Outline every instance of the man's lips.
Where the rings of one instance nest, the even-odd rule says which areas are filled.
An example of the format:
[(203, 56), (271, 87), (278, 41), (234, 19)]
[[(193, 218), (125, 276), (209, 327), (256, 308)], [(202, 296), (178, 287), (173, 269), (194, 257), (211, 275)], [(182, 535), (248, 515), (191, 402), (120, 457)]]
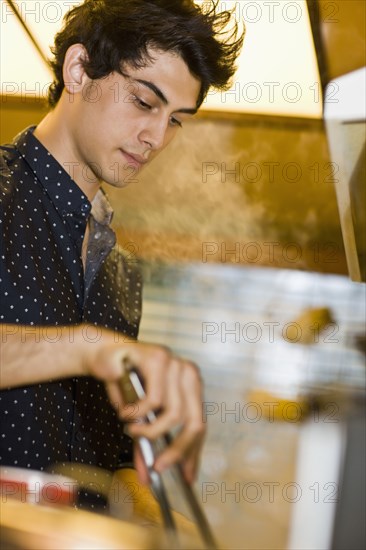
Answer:
[(132, 165), (138, 168), (140, 168), (149, 161), (143, 157), (143, 156), (126, 152), (122, 149), (120, 149), (123, 155), (126, 159), (128, 164)]

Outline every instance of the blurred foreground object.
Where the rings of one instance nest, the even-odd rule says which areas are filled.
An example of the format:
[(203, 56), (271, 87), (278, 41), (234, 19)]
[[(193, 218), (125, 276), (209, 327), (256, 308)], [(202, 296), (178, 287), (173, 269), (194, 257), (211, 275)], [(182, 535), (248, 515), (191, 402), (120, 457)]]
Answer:
[(72, 506), (76, 504), (77, 488), (77, 483), (71, 478), (60, 475), (55, 475), (29, 469), (3, 466), (5, 467), (0, 467), (0, 487), (2, 502), (6, 502), (10, 498), (22, 502), (33, 504), (65, 506)]
[(128, 550), (138, 548), (142, 550), (152, 550), (158, 547), (151, 534), (140, 526), (80, 510), (41, 506), (36, 506), (26, 503), (21, 503), (10, 498), (5, 502), (1, 502), (1, 531), (2, 543), (1, 548), (20, 548), (24, 550), (77, 550), (83, 548), (90, 550)]
[[(171, 549), (170, 540), (164, 526), (159, 505), (148, 487), (141, 484), (134, 469), (127, 468), (117, 471), (115, 475), (101, 469), (79, 464), (60, 464), (53, 467), (57, 474), (53, 474), (18, 468), (4, 467), (0, 468), (1, 506), (1, 548), (10, 549), (39, 550), (43, 549), (67, 550), (83, 548), (94, 549), (127, 549), (131, 548), (152, 549)], [(172, 515), (180, 535), (180, 546), (174, 544), (174, 548), (194, 549), (204, 549), (197, 527), (180, 513), (172, 511)], [(109, 516), (77, 509), (79, 503), (78, 494), (82, 490), (98, 492), (108, 500)], [(21, 525), (18, 517), (22, 517)]]
[[(146, 527), (152, 529), (156, 534), (160, 533), (160, 544), (166, 544), (166, 535), (163, 530), (163, 524), (160, 507), (157, 501), (151, 492), (150, 488), (141, 484), (138, 479), (137, 472), (131, 468), (124, 468), (115, 473), (109, 499), (110, 511), (113, 517), (118, 517)], [(205, 548), (199, 536), (197, 525), (180, 513), (173, 510), (171, 512), (178, 531), (179, 531), (181, 544), (180, 548), (196, 550)]]

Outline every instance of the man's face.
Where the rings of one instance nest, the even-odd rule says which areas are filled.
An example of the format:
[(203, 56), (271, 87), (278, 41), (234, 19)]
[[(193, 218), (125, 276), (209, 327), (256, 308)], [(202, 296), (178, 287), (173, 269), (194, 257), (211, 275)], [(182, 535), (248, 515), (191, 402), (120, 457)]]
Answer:
[(194, 114), (201, 84), (189, 71), (187, 66), (179, 56), (166, 52), (153, 51), (154, 62), (138, 70), (125, 65), (123, 75), (114, 72), (105, 78), (93, 81), (89, 79), (81, 93), (68, 99), (75, 102), (74, 109), (75, 116), (72, 123), (72, 140), (75, 157), (86, 167), (84, 177), (92, 183), (98, 178), (116, 187), (122, 187), (135, 180), (140, 169), (167, 146), (181, 126)]

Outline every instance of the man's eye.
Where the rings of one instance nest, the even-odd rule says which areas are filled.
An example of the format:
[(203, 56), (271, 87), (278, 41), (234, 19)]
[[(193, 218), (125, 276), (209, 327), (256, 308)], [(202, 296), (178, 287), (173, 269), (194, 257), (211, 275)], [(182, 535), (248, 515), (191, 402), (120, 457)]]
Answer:
[(135, 104), (139, 107), (145, 110), (151, 110), (152, 107), (148, 104), (142, 100), (138, 97), (136, 96), (132, 96), (132, 99)]
[(170, 122), (172, 126), (177, 126), (182, 127), (182, 123), (180, 121), (173, 117), (171, 117)]

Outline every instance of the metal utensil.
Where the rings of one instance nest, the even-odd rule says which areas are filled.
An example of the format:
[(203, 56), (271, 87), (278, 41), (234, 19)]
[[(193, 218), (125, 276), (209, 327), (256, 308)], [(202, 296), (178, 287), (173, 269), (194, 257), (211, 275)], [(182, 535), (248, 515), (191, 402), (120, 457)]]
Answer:
[[(148, 440), (146, 437), (138, 437), (137, 440), (145, 463), (148, 471), (151, 489), (160, 507), (164, 524), (170, 537), (172, 542), (176, 548), (180, 548), (177, 532), (177, 528), (172, 514), (163, 479), (161, 475), (153, 469), (154, 463), (156, 458), (172, 441), (170, 434), (168, 434), (153, 441)], [(209, 525), (195, 494), (190, 484), (186, 481), (180, 464), (171, 467), (172, 473), (191, 512), (192, 516), (204, 543), (208, 549), (216, 550), (217, 546)], [(126, 359), (123, 360), (124, 372), (121, 378), (121, 388), (125, 402), (131, 404), (145, 397), (145, 392), (137, 369)], [(157, 417), (155, 411), (149, 411), (146, 416), (145, 421), (151, 423), (155, 421)]]

